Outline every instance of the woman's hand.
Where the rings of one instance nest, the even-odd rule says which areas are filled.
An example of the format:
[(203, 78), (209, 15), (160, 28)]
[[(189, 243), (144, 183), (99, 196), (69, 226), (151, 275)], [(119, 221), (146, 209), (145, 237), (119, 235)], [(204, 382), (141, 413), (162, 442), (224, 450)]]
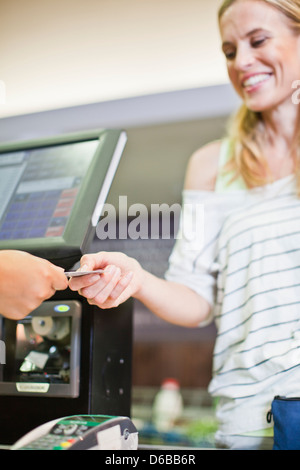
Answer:
[(104, 272), (100, 274), (92, 274), (80, 277), (75, 277), (70, 279), (69, 284), (70, 290), (77, 291), (86, 298), (90, 304), (99, 306), (100, 308), (105, 309), (116, 307), (125, 301), (130, 297), (135, 296), (141, 288), (144, 277), (144, 271), (138, 262), (134, 259), (122, 253), (114, 252), (98, 252), (100, 253), (84, 255), (81, 259), (81, 271), (92, 271), (98, 269), (104, 269)]
[(208, 317), (210, 310), (210, 305), (194, 291), (183, 285), (166, 281), (157, 277), (143, 269), (137, 261), (122, 253), (112, 252), (102, 252), (94, 254), (84, 255), (81, 260), (81, 271), (92, 271), (98, 269), (105, 269), (102, 274), (91, 274), (80, 277), (73, 277), (69, 282), (70, 289), (77, 291), (88, 300), (90, 304), (98, 306), (103, 309), (116, 307), (131, 297), (138, 299), (150, 310), (159, 317), (171, 323), (189, 327), (196, 326)]

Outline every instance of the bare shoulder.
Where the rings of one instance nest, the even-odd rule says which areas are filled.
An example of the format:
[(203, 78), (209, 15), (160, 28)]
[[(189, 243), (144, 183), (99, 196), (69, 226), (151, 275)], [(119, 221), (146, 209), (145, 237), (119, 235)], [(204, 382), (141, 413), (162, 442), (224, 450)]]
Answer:
[(221, 145), (221, 141), (215, 141), (208, 144), (197, 150), (191, 157), (188, 163), (185, 180), (185, 189), (214, 191), (218, 170), (219, 158)]

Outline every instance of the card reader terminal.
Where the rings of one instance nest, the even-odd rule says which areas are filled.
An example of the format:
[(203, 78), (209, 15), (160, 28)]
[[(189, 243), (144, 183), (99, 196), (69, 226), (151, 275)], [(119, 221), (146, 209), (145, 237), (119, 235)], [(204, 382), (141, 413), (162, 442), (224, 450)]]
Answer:
[(53, 420), (38, 427), (24, 436), (11, 447), (11, 450), (136, 450), (138, 446), (138, 432), (131, 420), (126, 417), (117, 417), (102, 415), (74, 415), (76, 416), (65, 417), (57, 420)]

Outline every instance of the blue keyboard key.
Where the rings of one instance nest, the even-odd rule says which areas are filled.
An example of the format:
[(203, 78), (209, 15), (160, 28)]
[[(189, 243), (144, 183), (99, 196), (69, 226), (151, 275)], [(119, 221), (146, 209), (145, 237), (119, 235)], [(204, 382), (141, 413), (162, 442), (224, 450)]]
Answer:
[(30, 230), (28, 234), (28, 237), (31, 238), (39, 238), (44, 237), (45, 233), (45, 228), (35, 228), (31, 230)]
[(12, 238), (12, 232), (10, 231), (0, 231), (0, 239), (3, 240), (7, 240)]
[(13, 238), (16, 239), (23, 239), (28, 238), (28, 230), (24, 230), (26, 229), (22, 230), (17, 230), (13, 231)]

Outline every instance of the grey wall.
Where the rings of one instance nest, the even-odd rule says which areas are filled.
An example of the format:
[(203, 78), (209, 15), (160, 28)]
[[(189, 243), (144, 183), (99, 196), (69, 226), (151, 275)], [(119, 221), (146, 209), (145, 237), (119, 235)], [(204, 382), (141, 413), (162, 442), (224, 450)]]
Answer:
[(109, 202), (116, 204), (118, 195), (127, 195), (129, 204), (136, 202), (147, 204), (165, 202), (170, 204), (179, 200), (187, 161), (190, 155), (200, 146), (223, 135), (227, 116), (236, 108), (238, 101), (230, 86), (226, 85), (209, 87), (131, 98), (60, 109), (24, 115), (14, 116), (0, 119), (0, 142), (32, 139), (99, 128), (124, 128), (128, 135), (128, 142), (109, 197)]

